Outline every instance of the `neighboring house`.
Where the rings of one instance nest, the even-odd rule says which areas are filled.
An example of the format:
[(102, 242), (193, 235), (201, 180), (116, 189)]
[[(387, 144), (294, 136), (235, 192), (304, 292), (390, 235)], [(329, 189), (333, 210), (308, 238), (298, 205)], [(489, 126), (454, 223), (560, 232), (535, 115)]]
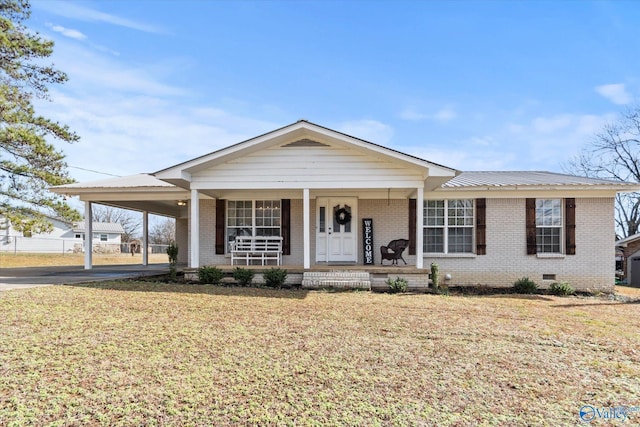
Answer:
[[(62, 252), (81, 251), (83, 241), (85, 237), (85, 223), (72, 224), (53, 217), (46, 217), (53, 224), (53, 230), (49, 233), (25, 233), (18, 231), (4, 218), (0, 218), (0, 251), (9, 252)], [(110, 223), (97, 223), (93, 224), (93, 242), (97, 245), (102, 244), (112, 248), (112, 252), (120, 252), (121, 235), (125, 232), (120, 224)]]
[[(565, 279), (578, 289), (613, 290), (614, 267), (611, 237), (614, 233), (614, 197), (618, 191), (640, 191), (639, 185), (546, 172), (462, 172), (302, 120), (285, 127), (154, 173), (54, 187), (57, 193), (80, 196), (90, 210), (92, 203), (106, 202), (110, 205), (175, 217), (180, 260), (190, 267), (230, 264), (230, 244), (238, 236), (282, 236), (283, 244), (282, 265), (312, 273), (324, 266), (359, 265), (374, 276), (424, 273), (434, 261), (450, 285), (508, 286), (525, 275), (543, 286)], [(395, 239), (410, 240), (404, 256), (410, 266), (381, 270), (380, 247)]]
[(52, 223), (53, 229), (50, 233), (24, 233), (16, 229), (6, 217), (0, 217), (0, 229), (1, 239), (5, 242), (8, 238), (17, 237), (32, 237), (55, 238), (73, 238), (70, 227), (70, 223), (50, 216), (46, 216), (47, 220)]
[(619, 273), (623, 282), (635, 286), (640, 286), (640, 233), (626, 237), (615, 242), (616, 252), (616, 269)]
[[(92, 225), (93, 240), (97, 242), (116, 244), (122, 243), (121, 238), (125, 231), (120, 223), (104, 223), (94, 222)], [(85, 239), (85, 224), (81, 222), (73, 225), (73, 236), (77, 239)]]

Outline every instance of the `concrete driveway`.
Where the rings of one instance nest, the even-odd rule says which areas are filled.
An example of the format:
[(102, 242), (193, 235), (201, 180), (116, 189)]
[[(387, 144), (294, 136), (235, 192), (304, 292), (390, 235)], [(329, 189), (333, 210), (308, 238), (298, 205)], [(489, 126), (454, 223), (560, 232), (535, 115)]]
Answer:
[(10, 268), (0, 268), (0, 291), (4, 290), (63, 284), (69, 284), (124, 279), (167, 274), (169, 270), (168, 264), (153, 264), (147, 266), (135, 265), (94, 266), (92, 270), (84, 270), (84, 266), (42, 267)]

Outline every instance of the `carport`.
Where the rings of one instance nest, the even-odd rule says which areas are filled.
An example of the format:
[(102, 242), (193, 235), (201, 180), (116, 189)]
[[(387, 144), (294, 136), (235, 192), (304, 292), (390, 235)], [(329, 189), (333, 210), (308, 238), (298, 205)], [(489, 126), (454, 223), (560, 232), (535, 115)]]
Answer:
[[(148, 266), (148, 214), (154, 214), (176, 218), (185, 218), (189, 215), (186, 201), (190, 198), (190, 192), (147, 174), (138, 174), (130, 176), (51, 187), (50, 191), (67, 196), (78, 196), (85, 205), (85, 228), (87, 236), (91, 236), (93, 232), (92, 225), (92, 207), (94, 203), (142, 212), (143, 216), (142, 227), (143, 231), (142, 246), (142, 266)], [(84, 269), (89, 270), (93, 269), (92, 239), (85, 239), (84, 262)]]

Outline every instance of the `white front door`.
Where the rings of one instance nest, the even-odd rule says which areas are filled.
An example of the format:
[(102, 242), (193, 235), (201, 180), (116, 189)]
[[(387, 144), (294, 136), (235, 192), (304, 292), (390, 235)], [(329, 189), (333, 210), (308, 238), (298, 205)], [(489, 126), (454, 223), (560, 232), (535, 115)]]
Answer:
[(357, 198), (342, 198), (321, 198), (317, 199), (316, 208), (317, 227), (316, 248), (316, 262), (357, 262)]

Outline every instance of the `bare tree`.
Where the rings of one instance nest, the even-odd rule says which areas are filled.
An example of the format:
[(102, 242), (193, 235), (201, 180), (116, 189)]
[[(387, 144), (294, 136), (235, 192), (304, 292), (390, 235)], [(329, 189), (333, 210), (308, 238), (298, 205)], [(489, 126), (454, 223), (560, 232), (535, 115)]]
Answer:
[(175, 241), (175, 219), (166, 217), (160, 217), (160, 219), (152, 225), (149, 231), (149, 242), (156, 244), (169, 244)]
[(118, 223), (123, 227), (124, 231), (122, 238), (122, 242), (129, 242), (134, 239), (139, 237), (141, 233), (142, 218), (139, 213), (109, 206), (97, 205), (93, 205), (92, 213), (93, 213), (93, 222), (114, 223)]
[[(569, 162), (567, 168), (570, 172), (592, 177), (640, 183), (640, 106), (624, 111), (618, 120), (605, 126), (574, 159)], [(617, 195), (615, 207), (616, 213), (616, 229), (625, 237), (638, 233), (640, 225), (640, 193), (622, 193)]]

